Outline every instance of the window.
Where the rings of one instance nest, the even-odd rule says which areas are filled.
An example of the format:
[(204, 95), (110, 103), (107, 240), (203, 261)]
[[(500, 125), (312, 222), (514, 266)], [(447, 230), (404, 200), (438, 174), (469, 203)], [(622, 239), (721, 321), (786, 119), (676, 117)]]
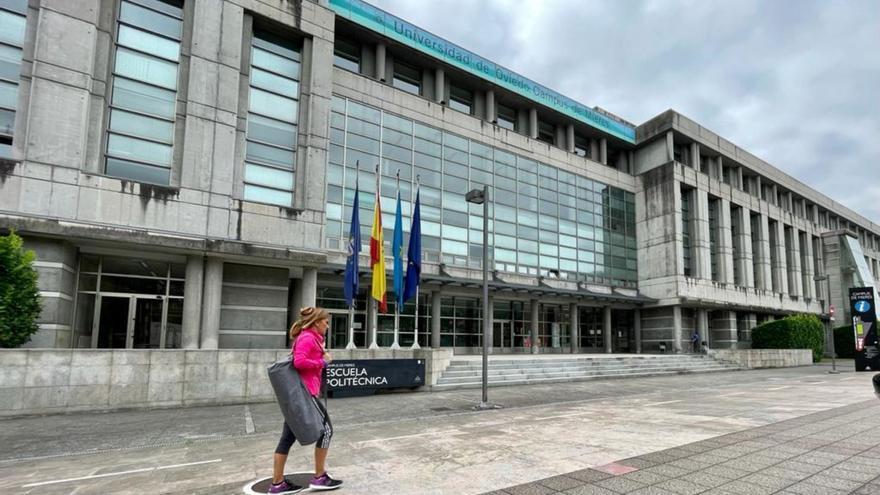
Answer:
[(692, 264), (691, 241), (690, 233), (691, 229), (691, 221), (690, 202), (691, 190), (681, 189), (681, 210), (682, 232), (683, 262), (683, 274), (688, 277), (692, 276)]
[(710, 244), (709, 248), (711, 271), (711, 279), (714, 281), (719, 281), (719, 267), (720, 255), (718, 251), (719, 247), (719, 235), (718, 222), (719, 206), (720, 200), (716, 198), (709, 198), (708, 205), (709, 238)]
[(120, 5), (106, 153), (106, 174), (142, 182), (166, 185), (170, 183), (170, 172), (172, 164), (180, 47), (182, 32), (182, 1), (166, 0), (123, 0)]
[(24, 40), (26, 22), (27, 0), (8, 0), (0, 2), (0, 157), (7, 158), (11, 156), (15, 116), (18, 99), (18, 82), (20, 77), (22, 57), (22, 48)]
[(403, 90), (416, 95), (421, 95), (422, 75), (421, 70), (417, 68), (399, 61), (394, 61), (393, 77), (393, 81), (392, 85), (396, 88)]
[(499, 103), (497, 106), (497, 115), (496, 117), (497, 125), (503, 128), (514, 131), (516, 130), (516, 110), (513, 108)]
[(469, 90), (452, 85), (450, 89), (449, 107), (461, 112), (468, 114), (473, 114), (473, 92)]
[(293, 204), (298, 113), (298, 102), (301, 56), (299, 46), (288, 40), (255, 30), (252, 41), (248, 120), (247, 127), (243, 199), (289, 207)]
[(730, 208), (731, 212), (731, 235), (732, 243), (731, 247), (733, 262), (733, 283), (738, 286), (743, 286), (742, 274), (740, 268), (742, 261), (742, 255), (744, 247), (742, 244), (743, 239), (740, 236), (743, 228), (741, 224), (742, 220), (742, 211), (741, 207), (731, 204)]
[(361, 49), (359, 45), (350, 41), (337, 37), (334, 42), (334, 65), (347, 70), (358, 73), (360, 72), (361, 56)]
[(591, 154), (590, 147), (590, 143), (589, 139), (579, 135), (575, 135), (574, 151), (578, 156), (585, 157), (589, 158)]
[(555, 127), (551, 124), (544, 122), (538, 121), (538, 140), (544, 142), (551, 144), (555, 144)]

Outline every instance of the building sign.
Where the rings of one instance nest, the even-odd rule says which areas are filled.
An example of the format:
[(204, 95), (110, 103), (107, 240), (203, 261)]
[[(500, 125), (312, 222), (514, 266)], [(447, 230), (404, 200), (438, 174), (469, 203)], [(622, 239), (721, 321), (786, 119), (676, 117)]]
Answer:
[(331, 362), (326, 369), (327, 390), (335, 397), (373, 394), (377, 389), (418, 387), (425, 385), (425, 364), (423, 359), (365, 359), (363, 360), (340, 360)]
[(877, 320), (875, 306), (874, 291), (873, 287), (849, 288), (850, 307), (852, 316), (852, 324), (855, 341), (855, 367), (857, 371), (863, 371), (868, 367), (875, 371), (880, 370), (880, 354), (878, 350)]
[(490, 82), (538, 103), (553, 109), (630, 143), (635, 143), (635, 129), (631, 126), (619, 122), (535, 82), (434, 35), (361, 0), (329, 0), (330, 7), (339, 15), (369, 29)]

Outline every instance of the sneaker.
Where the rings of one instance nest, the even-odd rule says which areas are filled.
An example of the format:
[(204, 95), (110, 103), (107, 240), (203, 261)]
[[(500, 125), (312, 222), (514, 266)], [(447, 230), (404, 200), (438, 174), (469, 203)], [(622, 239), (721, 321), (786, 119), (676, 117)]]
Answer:
[(312, 478), (310, 485), (310, 489), (316, 491), (320, 491), (333, 490), (341, 487), (343, 483), (341, 480), (337, 480), (332, 478), (326, 472), (320, 476)]
[(277, 484), (271, 484), (268, 493), (276, 495), (295, 494), (301, 492), (305, 488), (291, 483), (285, 478), (283, 481)]

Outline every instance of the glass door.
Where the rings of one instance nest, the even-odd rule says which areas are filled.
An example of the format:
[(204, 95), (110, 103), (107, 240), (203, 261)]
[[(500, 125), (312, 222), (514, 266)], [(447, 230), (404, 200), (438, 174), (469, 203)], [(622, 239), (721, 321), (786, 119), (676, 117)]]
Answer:
[(162, 341), (163, 326), (164, 300), (163, 296), (131, 296), (134, 303), (134, 313), (131, 325), (131, 347), (138, 349), (160, 348)]
[(130, 305), (131, 297), (99, 296), (98, 303), (100, 307), (98, 323), (98, 331), (93, 334), (97, 337), (96, 348), (127, 348), (129, 340), (129, 327), (131, 322)]
[(500, 348), (508, 348), (512, 347), (513, 338), (512, 337), (512, 327), (510, 321), (501, 321), (495, 320), (493, 323), (493, 346)]

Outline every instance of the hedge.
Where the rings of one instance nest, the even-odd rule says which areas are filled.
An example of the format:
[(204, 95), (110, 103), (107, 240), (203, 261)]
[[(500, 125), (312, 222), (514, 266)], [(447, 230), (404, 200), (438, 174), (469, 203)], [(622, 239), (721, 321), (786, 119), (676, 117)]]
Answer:
[(819, 362), (823, 356), (824, 344), (823, 327), (821, 321), (814, 315), (792, 315), (779, 320), (771, 321), (754, 328), (752, 332), (752, 348), (757, 349), (812, 349), (813, 362)]
[(847, 325), (834, 328), (834, 344), (836, 357), (841, 358), (854, 358), (855, 346), (854, 332), (852, 327)]

